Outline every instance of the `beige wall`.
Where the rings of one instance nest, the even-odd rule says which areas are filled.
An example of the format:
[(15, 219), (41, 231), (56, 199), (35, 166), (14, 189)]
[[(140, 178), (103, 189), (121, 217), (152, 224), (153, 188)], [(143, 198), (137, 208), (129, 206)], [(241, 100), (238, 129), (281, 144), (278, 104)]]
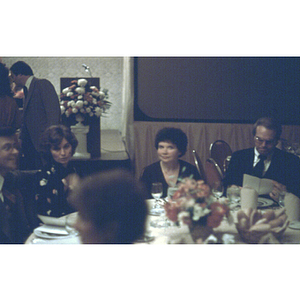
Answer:
[(55, 88), (58, 95), (60, 94), (60, 77), (91, 77), (88, 73), (87, 74), (81, 64), (85, 64), (89, 66), (93, 77), (100, 77), (100, 84), (102, 88), (108, 88), (110, 100), (113, 103), (106, 117), (101, 117), (101, 129), (116, 129), (120, 131), (122, 130), (122, 126), (121, 122), (122, 118), (122, 95), (123, 73), (123, 57), (31, 57), (27, 57), (2, 57), (2, 62), (5, 63), (8, 68), (12, 66), (12, 64), (20, 60), (22, 60), (29, 64), (33, 70), (35, 76), (41, 78), (45, 78), (51, 81)]

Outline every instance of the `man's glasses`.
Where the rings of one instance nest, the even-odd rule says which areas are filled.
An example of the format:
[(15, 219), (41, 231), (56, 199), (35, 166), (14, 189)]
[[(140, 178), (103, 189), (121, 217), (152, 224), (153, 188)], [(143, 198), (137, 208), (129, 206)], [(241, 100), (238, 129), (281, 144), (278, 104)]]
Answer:
[(276, 143), (276, 139), (269, 140), (265, 140), (260, 138), (257, 136), (255, 136), (254, 139), (257, 143), (262, 144), (264, 141), (266, 144), (267, 145), (272, 145)]

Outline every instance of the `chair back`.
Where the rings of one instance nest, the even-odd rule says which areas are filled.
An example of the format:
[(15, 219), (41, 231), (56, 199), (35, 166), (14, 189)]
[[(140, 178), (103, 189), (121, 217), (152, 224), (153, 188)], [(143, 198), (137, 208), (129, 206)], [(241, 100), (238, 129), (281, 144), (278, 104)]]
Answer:
[(206, 176), (204, 168), (199, 156), (198, 157), (198, 153), (193, 149), (192, 151), (195, 165), (199, 173), (201, 178), (206, 182), (207, 180), (206, 181)]
[(212, 188), (214, 182), (222, 181), (223, 177), (223, 174), (217, 163), (216, 163), (214, 159), (210, 158), (208, 158), (205, 163), (205, 167), (206, 179), (207, 184)]
[(210, 149), (209, 150), (210, 154), (210, 158), (214, 159), (214, 160), (218, 165), (222, 172), (223, 175), (226, 171), (227, 166), (232, 154), (232, 151), (228, 143), (222, 140), (216, 140), (215, 142), (210, 145)]

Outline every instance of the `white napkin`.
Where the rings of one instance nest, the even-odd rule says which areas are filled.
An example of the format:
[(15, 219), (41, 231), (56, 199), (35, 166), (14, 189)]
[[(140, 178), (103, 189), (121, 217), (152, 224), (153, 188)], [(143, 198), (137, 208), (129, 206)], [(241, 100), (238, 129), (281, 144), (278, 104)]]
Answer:
[(56, 226), (46, 225), (45, 224), (39, 227), (34, 230), (35, 234), (37, 232), (53, 234), (58, 235), (69, 235), (69, 233), (65, 228), (65, 227)]
[(241, 209), (245, 209), (250, 208), (256, 209), (257, 208), (258, 196), (258, 192), (254, 189), (250, 187), (242, 187), (241, 190)]
[(66, 219), (65, 217), (59, 218), (52, 217), (40, 215), (38, 215), (39, 219), (44, 223), (43, 225), (35, 229), (35, 231), (59, 235), (68, 235), (69, 233), (65, 228)]
[(38, 215), (38, 218), (44, 223), (42, 224), (57, 226), (65, 227), (65, 224), (66, 220), (65, 216), (60, 218), (46, 216), (40, 215)]

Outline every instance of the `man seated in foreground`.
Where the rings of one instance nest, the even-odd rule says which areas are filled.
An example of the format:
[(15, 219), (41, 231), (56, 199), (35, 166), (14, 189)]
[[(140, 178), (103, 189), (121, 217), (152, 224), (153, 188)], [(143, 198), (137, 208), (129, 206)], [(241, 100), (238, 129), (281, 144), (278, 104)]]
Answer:
[(235, 185), (242, 186), (243, 182), (243, 175), (247, 174), (262, 178), (267, 178), (273, 180), (273, 189), (269, 196), (274, 200), (278, 202), (280, 194), (286, 191), (300, 197), (300, 159), (296, 156), (276, 148), (282, 132), (281, 124), (273, 118), (264, 117), (257, 120), (253, 128), (254, 143), (255, 147), (237, 151), (233, 153), (224, 179), (224, 184), (225, 188), (231, 185)]
[(19, 190), (8, 180), (6, 180), (6, 176), (12, 171), (17, 169), (18, 155), (19, 157), (18, 142), (17, 137), (13, 128), (9, 127), (1, 128), (0, 129), (0, 244), (23, 243), (30, 233), (27, 218), (26, 220), (23, 198)]
[(143, 235), (147, 213), (146, 198), (144, 190), (129, 172), (124, 170), (109, 170), (84, 178), (74, 189), (69, 200), (74, 207), (78, 210), (78, 217), (75, 228), (79, 231), (82, 243), (96, 244), (100, 243), (111, 244), (123, 244), (132, 243)]

